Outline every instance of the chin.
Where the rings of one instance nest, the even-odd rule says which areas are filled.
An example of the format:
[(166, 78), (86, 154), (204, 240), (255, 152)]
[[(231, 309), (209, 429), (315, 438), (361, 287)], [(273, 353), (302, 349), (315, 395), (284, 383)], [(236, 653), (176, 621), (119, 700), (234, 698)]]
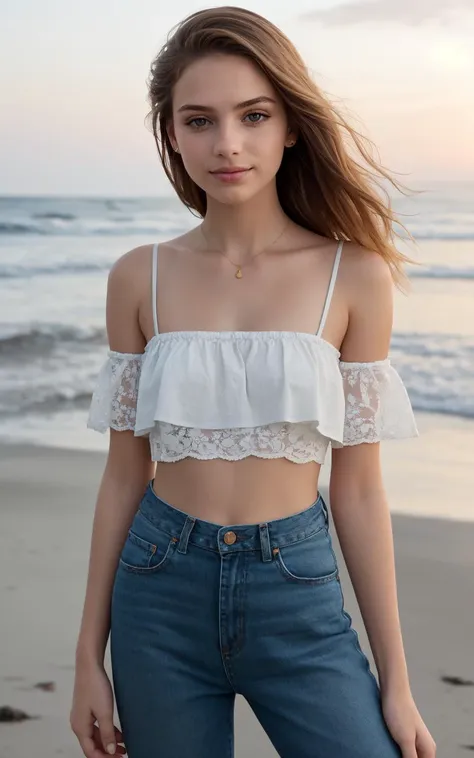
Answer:
[(239, 205), (248, 202), (253, 199), (253, 194), (241, 192), (237, 192), (234, 190), (233, 192), (213, 193), (212, 197), (215, 201), (220, 203), (223, 205)]
[(215, 186), (210, 190), (204, 187), (204, 190), (208, 197), (224, 205), (238, 205), (252, 201), (259, 195), (263, 188), (254, 188), (233, 186), (229, 186), (216, 190)]

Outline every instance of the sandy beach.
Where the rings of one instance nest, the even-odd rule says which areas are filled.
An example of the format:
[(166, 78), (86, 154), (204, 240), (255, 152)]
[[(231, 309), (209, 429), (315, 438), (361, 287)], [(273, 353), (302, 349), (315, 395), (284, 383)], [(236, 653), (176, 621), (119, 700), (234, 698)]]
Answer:
[[(105, 459), (103, 452), (0, 444), (0, 639), (0, 706), (11, 705), (39, 718), (19, 723), (0, 723), (0, 758), (56, 757), (76, 758), (82, 755), (68, 724), (73, 678), (74, 651), (84, 592), (94, 500)], [(383, 455), (386, 483), (392, 509), (402, 623), (412, 685), (418, 707), (437, 741), (439, 758), (462, 758), (474, 750), (474, 659), (471, 652), (474, 635), (474, 535), (472, 451), (474, 447), (474, 422), (419, 413), (420, 439), (386, 444)], [(236, 758), (273, 757), (277, 755), (245, 702), (239, 696), (236, 708)], [(366, 651), (367, 641), (339, 551), (346, 602)], [(54, 691), (44, 691), (36, 686), (37, 682), (55, 682)], [(324, 495), (327, 482), (327, 469), (321, 487)], [(443, 677), (461, 678), (449, 683)]]

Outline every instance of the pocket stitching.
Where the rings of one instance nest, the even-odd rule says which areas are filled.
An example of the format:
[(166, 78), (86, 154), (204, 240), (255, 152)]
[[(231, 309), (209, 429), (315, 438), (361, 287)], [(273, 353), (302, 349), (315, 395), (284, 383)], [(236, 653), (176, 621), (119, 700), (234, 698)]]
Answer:
[[(333, 550), (332, 552), (336, 568), (331, 573), (321, 577), (301, 577), (292, 573), (286, 565), (282, 556), (280, 547), (276, 546), (273, 551), (277, 556), (277, 564), (284, 578), (288, 581), (297, 583), (317, 585), (318, 584), (324, 584), (339, 578), (339, 569)], [(329, 538), (329, 535), (327, 525), (323, 525), (309, 536), (283, 546), (281, 547), (287, 547), (290, 545), (299, 544), (304, 541), (313, 537), (324, 530)]]
[(138, 546), (138, 547), (142, 547), (147, 550), (150, 554), (148, 559), (150, 560), (156, 552), (157, 546), (149, 541), (142, 538), (131, 529), (129, 529), (128, 536), (131, 542)]
[(334, 571), (329, 574), (322, 577), (299, 577), (291, 573), (284, 562), (280, 551), (278, 551), (277, 564), (284, 578), (288, 580), (305, 584), (324, 584), (338, 578), (339, 570), (337, 567)]
[[(169, 540), (165, 555), (159, 563), (153, 566), (141, 567), (137, 567), (127, 563), (121, 558), (119, 560), (119, 564), (126, 570), (132, 573), (151, 573), (162, 569), (169, 560), (174, 552), (173, 547), (176, 547), (177, 543), (177, 539), (173, 537)], [(147, 543), (154, 547), (156, 553), (156, 547), (151, 543)], [(154, 553), (153, 552), (149, 559), (150, 561)], [(142, 542), (147, 542), (146, 540), (142, 540)]]

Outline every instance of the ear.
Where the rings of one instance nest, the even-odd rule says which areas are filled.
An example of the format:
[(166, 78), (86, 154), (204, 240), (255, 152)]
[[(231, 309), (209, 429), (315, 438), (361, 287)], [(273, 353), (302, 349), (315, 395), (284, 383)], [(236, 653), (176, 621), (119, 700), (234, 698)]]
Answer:
[(294, 146), (296, 144), (298, 137), (297, 130), (290, 126), (289, 125), (287, 132), (287, 137), (285, 141), (285, 147), (289, 148)]
[(175, 134), (174, 125), (172, 121), (170, 121), (167, 127), (167, 134), (173, 149), (175, 152), (179, 152)]

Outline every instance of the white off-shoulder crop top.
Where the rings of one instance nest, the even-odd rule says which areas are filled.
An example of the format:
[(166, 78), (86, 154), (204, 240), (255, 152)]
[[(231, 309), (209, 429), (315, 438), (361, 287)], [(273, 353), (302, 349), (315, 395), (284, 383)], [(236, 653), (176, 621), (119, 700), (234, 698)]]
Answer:
[(251, 455), (263, 458), (286, 458), (295, 463), (314, 461), (323, 464), (329, 443), (334, 447), (378, 442), (383, 439), (417, 436), (418, 432), (409, 398), (401, 379), (388, 358), (371, 362), (345, 362), (340, 360), (340, 352), (322, 336), (332, 297), (343, 246), (342, 240), (338, 246), (319, 327), (317, 333), (286, 331), (187, 331), (159, 332), (157, 314), (157, 265), (158, 245), (154, 244), (152, 258), (152, 302), (155, 333), (141, 354), (125, 353), (110, 350), (99, 374), (89, 410), (88, 427), (104, 433), (108, 428), (133, 431), (136, 436), (148, 435), (152, 460), (172, 462), (185, 458), (238, 460)]

